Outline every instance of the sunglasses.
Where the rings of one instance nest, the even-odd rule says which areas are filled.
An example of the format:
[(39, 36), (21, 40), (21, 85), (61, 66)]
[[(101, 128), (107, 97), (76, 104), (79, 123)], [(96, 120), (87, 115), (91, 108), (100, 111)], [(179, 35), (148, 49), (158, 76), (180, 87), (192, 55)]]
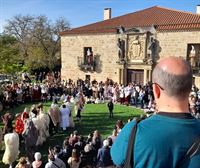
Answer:
[(164, 88), (157, 83), (155, 82), (153, 82), (152, 85), (154, 84), (158, 86), (161, 90), (164, 90)]

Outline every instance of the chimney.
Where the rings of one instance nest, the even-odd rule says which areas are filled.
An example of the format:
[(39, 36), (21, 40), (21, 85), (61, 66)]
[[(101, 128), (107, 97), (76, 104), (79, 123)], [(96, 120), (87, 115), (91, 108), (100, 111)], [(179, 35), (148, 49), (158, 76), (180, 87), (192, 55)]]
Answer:
[(196, 14), (200, 14), (200, 5), (197, 5), (196, 8)]
[(104, 20), (112, 19), (111, 18), (111, 8), (105, 8), (104, 11)]

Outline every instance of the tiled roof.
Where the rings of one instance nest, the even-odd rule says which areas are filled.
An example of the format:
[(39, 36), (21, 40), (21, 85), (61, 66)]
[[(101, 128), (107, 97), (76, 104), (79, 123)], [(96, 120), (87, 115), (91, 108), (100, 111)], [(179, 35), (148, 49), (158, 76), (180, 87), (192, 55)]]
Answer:
[(164, 8), (158, 6), (154, 6), (154, 7), (149, 8), (132, 13), (117, 17), (107, 20), (95, 23), (65, 31), (61, 32), (60, 35), (81, 34), (86, 34), (107, 33), (112, 33), (116, 32), (116, 28), (120, 26), (122, 26), (126, 28), (139, 27), (143, 27), (155, 25), (157, 28), (157, 30), (175, 30), (196, 29), (200, 29), (200, 15), (187, 12), (180, 11)]

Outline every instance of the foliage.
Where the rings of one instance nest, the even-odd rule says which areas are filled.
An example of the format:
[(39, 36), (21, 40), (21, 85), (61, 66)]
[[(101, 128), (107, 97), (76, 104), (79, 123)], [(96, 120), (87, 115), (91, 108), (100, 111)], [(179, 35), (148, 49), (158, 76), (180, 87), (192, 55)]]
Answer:
[(0, 65), (1, 63), (0, 69), (0, 73), (8, 73), (13, 74), (22, 70), (23, 65), (21, 64), (22, 60), (21, 56), (20, 58), (19, 50), (17, 45), (17, 41), (14, 37), (5, 35), (0, 35)]
[(58, 18), (53, 24), (47, 17), (42, 15), (38, 16), (29, 16), (31, 15), (24, 16), (18, 15), (7, 21), (9, 22), (6, 24), (4, 33), (15, 37), (18, 43), (20, 53), (23, 57), (23, 64), (32, 70), (46, 68), (52, 69), (61, 64), (60, 59), (60, 39), (59, 32), (69, 29), (69, 23), (63, 18)]

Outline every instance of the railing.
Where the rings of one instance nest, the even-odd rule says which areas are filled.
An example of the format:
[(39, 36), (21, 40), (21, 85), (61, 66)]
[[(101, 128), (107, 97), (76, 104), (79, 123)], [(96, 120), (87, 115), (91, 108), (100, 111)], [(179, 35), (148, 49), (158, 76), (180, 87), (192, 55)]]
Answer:
[(190, 64), (192, 68), (193, 74), (200, 74), (200, 61), (196, 62), (192, 65), (191, 61), (188, 59), (187, 60), (189, 64)]
[(200, 67), (192, 67), (193, 74), (200, 74)]
[(95, 69), (95, 62), (93, 57), (91, 57), (87, 59), (82, 57), (78, 57), (77, 61), (78, 59), (78, 65), (81, 70), (83, 70), (94, 71)]

